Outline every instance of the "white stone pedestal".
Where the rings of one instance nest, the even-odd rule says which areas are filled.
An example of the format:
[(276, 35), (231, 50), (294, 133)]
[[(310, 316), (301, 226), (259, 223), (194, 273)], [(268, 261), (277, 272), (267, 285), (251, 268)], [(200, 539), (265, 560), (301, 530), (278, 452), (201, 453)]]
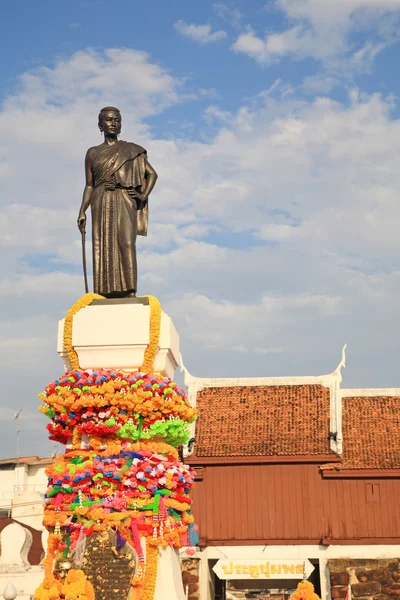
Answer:
[[(143, 362), (145, 351), (150, 340), (150, 306), (127, 300), (122, 300), (98, 304), (93, 304), (80, 310), (73, 318), (73, 327), (72, 344), (78, 354), (80, 369), (113, 368), (128, 371), (135, 371), (139, 370)], [(172, 378), (175, 370), (179, 363), (179, 337), (171, 318), (162, 311), (159, 347), (153, 367), (153, 372)], [(66, 371), (70, 370), (70, 365), (65, 353), (63, 341), (64, 319), (59, 322), (57, 351), (64, 360)]]

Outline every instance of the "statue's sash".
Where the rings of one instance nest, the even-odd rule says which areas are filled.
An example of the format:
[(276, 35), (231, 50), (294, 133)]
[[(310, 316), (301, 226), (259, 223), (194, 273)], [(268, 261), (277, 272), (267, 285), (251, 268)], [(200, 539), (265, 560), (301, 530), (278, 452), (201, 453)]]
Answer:
[[(127, 161), (134, 160), (141, 155), (146, 155), (146, 150), (140, 146), (133, 143), (127, 142), (120, 140), (114, 144), (101, 147), (97, 154), (95, 163), (93, 165), (93, 172), (95, 188), (111, 179), (112, 177)], [(142, 180), (145, 173), (140, 173)], [(142, 171), (145, 165), (143, 165), (140, 171)], [(144, 160), (139, 162), (144, 163)]]
[[(132, 161), (132, 167), (133, 187), (137, 188), (141, 188), (145, 179), (146, 159), (146, 150), (142, 147), (133, 143), (127, 142), (121, 140), (112, 145), (105, 145), (100, 149), (93, 167), (93, 172), (95, 188), (105, 183), (106, 189), (115, 189), (116, 184), (120, 183), (121, 187), (125, 187), (118, 177), (118, 171), (127, 161)], [(137, 235), (147, 236), (148, 224), (148, 201), (137, 201)]]

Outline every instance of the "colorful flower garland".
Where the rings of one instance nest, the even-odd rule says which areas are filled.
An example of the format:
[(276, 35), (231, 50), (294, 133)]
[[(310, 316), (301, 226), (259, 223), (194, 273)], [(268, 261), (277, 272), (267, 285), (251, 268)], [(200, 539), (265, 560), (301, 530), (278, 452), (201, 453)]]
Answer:
[(93, 452), (83, 452), (57, 457), (54, 463), (46, 469), (49, 485), (46, 493), (44, 523), (47, 528), (56, 530), (67, 527), (67, 536), (62, 540), (59, 535), (51, 537), (52, 545), (56, 542), (59, 549), (67, 540), (70, 552), (74, 549), (81, 533), (88, 535), (95, 529), (99, 531), (112, 527), (121, 527), (128, 528), (127, 540), (134, 542), (129, 529), (133, 523), (145, 537), (151, 536), (157, 545), (171, 545), (178, 548), (187, 543), (188, 527), (193, 540), (196, 536), (191, 509), (191, 502), (189, 495), (194, 482), (195, 473), (192, 468), (177, 461), (169, 460), (169, 456), (152, 451), (150, 442), (145, 450), (125, 452), (113, 457), (102, 457)]
[[(118, 547), (126, 543), (135, 550), (137, 562), (131, 581), (131, 600), (153, 600), (157, 576), (158, 548), (168, 546), (179, 548), (184, 545), (195, 545), (198, 540), (191, 510), (190, 492), (194, 482), (195, 472), (180, 461), (176, 448), (189, 441), (189, 426), (196, 418), (196, 410), (191, 407), (184, 392), (171, 380), (151, 372), (158, 352), (162, 312), (160, 304), (155, 297), (149, 295), (150, 315), (150, 341), (145, 351), (141, 373), (111, 369), (81, 370), (72, 342), (73, 316), (101, 295), (87, 294), (71, 307), (65, 318), (64, 348), (72, 370), (49, 384), (39, 397), (43, 403), (38, 409), (51, 419), (48, 429), (51, 438), (67, 445), (66, 455), (58, 457), (47, 470), (48, 484), (45, 500), (44, 524), (50, 533), (47, 554), (44, 562), (45, 580), (35, 593), (35, 600), (59, 600), (63, 597), (69, 600), (95, 600), (94, 588), (87, 580), (84, 572), (78, 569), (70, 569), (63, 583), (52, 570), (57, 561), (80, 556), (75, 565), (80, 566), (87, 538), (96, 533), (107, 536), (112, 531), (117, 540), (113, 553), (119, 558)], [(143, 536), (146, 540), (146, 552), (144, 557), (141, 544)]]
[(157, 439), (176, 447), (186, 443), (190, 436), (189, 424), (196, 419), (196, 411), (188, 402), (184, 391), (168, 378), (160, 378), (150, 374), (120, 372), (116, 370), (100, 369), (96, 371), (75, 370), (50, 383), (39, 397), (45, 403), (38, 408), (53, 421), (47, 427), (51, 439), (66, 444), (72, 439), (73, 447), (80, 447), (82, 434), (110, 440), (117, 438), (131, 442), (148, 439)]

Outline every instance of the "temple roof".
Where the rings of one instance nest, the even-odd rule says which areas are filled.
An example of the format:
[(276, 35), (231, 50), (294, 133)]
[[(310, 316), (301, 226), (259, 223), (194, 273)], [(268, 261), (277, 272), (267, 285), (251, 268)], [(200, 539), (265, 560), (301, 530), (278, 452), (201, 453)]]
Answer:
[[(400, 395), (354, 395), (343, 397), (342, 404), (343, 449), (342, 460), (339, 464), (325, 465), (324, 469), (338, 470), (361, 469), (400, 469)], [(359, 389), (353, 394), (362, 393)]]
[[(293, 457), (298, 457), (303, 462), (319, 462), (328, 476), (334, 476), (333, 470), (400, 470), (400, 388), (380, 389), (341, 389), (341, 370), (345, 365), (345, 346), (342, 352), (342, 359), (335, 371), (328, 375), (301, 377), (255, 378), (198, 378), (193, 376), (183, 367), (190, 403), (198, 408), (199, 418), (192, 426), (192, 435), (195, 440), (194, 453), (191, 460), (198, 464), (207, 459), (212, 462), (220, 458), (230, 462), (240, 458), (244, 463), (249, 456), (258, 462), (263, 462), (262, 458), (276, 457), (287, 462)], [(193, 449), (188, 447), (185, 456), (191, 456)]]
[(321, 385), (309, 385), (218, 387), (209, 387), (197, 392), (197, 405), (199, 416), (196, 428), (196, 439), (195, 454), (199, 457), (275, 456), (288, 456), (330, 453), (329, 438), (330, 408), (330, 389)]

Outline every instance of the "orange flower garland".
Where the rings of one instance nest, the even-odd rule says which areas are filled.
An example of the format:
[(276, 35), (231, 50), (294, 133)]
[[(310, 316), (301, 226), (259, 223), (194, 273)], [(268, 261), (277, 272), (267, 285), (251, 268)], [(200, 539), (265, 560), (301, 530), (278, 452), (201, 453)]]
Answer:
[(73, 318), (82, 308), (86, 308), (88, 306), (96, 299), (103, 299), (103, 296), (92, 293), (88, 293), (83, 296), (76, 302), (73, 305), (68, 311), (65, 317), (64, 326), (64, 336), (63, 334), (64, 347), (68, 360), (70, 364), (71, 370), (79, 369), (79, 358), (72, 344), (72, 338)]
[(71, 569), (67, 574), (65, 582), (62, 587), (62, 592), (66, 600), (95, 600), (94, 589), (92, 585), (87, 579), (83, 571), (76, 569)]
[(153, 600), (156, 583), (158, 563), (158, 550), (157, 546), (151, 545), (149, 537), (146, 540), (146, 568), (144, 580), (143, 585), (143, 600)]
[(40, 585), (35, 592), (34, 596), (34, 600), (61, 600), (62, 583), (56, 579), (53, 575), (45, 576), (45, 579)]
[(52, 573), (54, 560), (55, 556), (55, 552), (59, 542), (61, 541), (61, 535), (59, 534), (50, 533), (48, 540), (47, 551), (45, 558), (42, 562), (44, 569), (46, 578), (51, 576)]
[(294, 593), (290, 596), (290, 600), (321, 600), (318, 595), (314, 591), (314, 587), (312, 583), (308, 581), (303, 581), (298, 583), (297, 588)]
[[(48, 387), (44, 393), (39, 394), (39, 398), (48, 405), (56, 412), (63, 412), (64, 407), (74, 412), (90, 407), (99, 409), (111, 405), (130, 412), (137, 412), (146, 417), (154, 415), (163, 416), (173, 415), (192, 423), (197, 413), (196, 409), (192, 408), (189, 403), (183, 401), (182, 397), (173, 392), (166, 403), (162, 396), (154, 394), (146, 393), (140, 388), (136, 390), (127, 390), (124, 379), (137, 373), (124, 373), (116, 370), (113, 372), (122, 379), (96, 384), (90, 383), (90, 393), (84, 393), (77, 397), (71, 385), (64, 387), (58, 386), (57, 393)], [(45, 414), (47, 407), (39, 406), (39, 410)], [(105, 369), (100, 372), (107, 372)]]
[(143, 373), (148, 373), (152, 371), (155, 358), (158, 351), (161, 323), (161, 317), (162, 311), (160, 303), (156, 297), (150, 295), (146, 297), (149, 299), (150, 311), (150, 338), (149, 343), (145, 351), (143, 363), (140, 369)]

